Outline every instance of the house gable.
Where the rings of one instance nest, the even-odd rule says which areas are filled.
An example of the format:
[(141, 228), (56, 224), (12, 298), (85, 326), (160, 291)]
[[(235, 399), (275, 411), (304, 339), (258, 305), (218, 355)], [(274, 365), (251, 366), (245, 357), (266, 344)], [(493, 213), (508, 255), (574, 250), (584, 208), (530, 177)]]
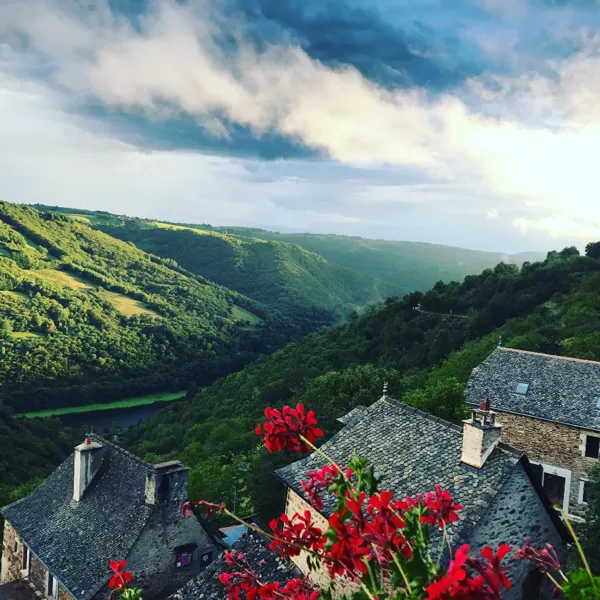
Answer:
[(167, 580), (172, 575), (173, 585), (182, 584), (206, 565), (196, 561), (190, 569), (176, 570), (176, 548), (189, 543), (202, 550), (214, 547), (214, 541), (196, 518), (182, 519), (179, 514), (181, 506), (187, 499), (187, 469), (177, 462), (153, 466), (99, 436), (92, 436), (85, 444), (102, 446), (101, 464), (96, 464), (83, 485), (74, 485), (79, 473), (74, 468), (78, 450), (63, 462), (54, 473), (27, 497), (4, 508), (0, 511), (32, 554), (30, 580), (43, 592), (48, 572), (55, 576), (63, 589), (78, 600), (88, 600), (98, 594), (107, 595), (106, 585), (110, 577), (109, 560), (132, 560), (138, 583), (146, 587), (148, 599), (155, 594), (154, 584), (159, 576)]

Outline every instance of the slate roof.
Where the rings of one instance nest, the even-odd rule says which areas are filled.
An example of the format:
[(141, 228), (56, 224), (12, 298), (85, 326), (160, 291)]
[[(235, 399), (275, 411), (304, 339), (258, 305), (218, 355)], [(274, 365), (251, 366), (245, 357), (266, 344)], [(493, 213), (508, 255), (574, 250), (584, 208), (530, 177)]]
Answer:
[(362, 416), (367, 407), (359, 405), (341, 417), (336, 420), (345, 425), (353, 424), (357, 420), (359, 420)]
[(155, 468), (119, 447), (95, 435), (91, 435), (92, 440), (101, 443), (105, 448), (102, 466), (78, 503), (72, 501), (73, 492), (74, 456), (70, 456), (35, 490), (27, 497), (0, 509), (1, 514), (12, 524), (33, 553), (78, 600), (88, 600), (109, 580), (108, 561), (117, 557), (126, 557), (151, 515), (153, 507), (145, 503), (145, 475)]
[[(377, 473), (384, 476), (380, 489), (390, 489), (396, 498), (432, 491), (437, 483), (448, 490), (465, 509), (459, 513), (460, 522), (450, 526), (449, 533), (454, 541), (467, 540), (477, 522), (512, 472), (519, 467), (523, 454), (502, 443), (494, 450), (480, 470), (461, 463), (462, 445), (462, 428), (384, 396), (364, 411), (360, 420), (343, 428), (322, 446), (322, 450), (341, 465), (346, 465), (351, 459), (355, 450), (360, 457), (368, 459)], [(307, 472), (321, 467), (326, 461), (314, 452), (303, 459), (276, 471), (275, 475), (303, 498), (301, 481), (307, 479)], [(325, 498), (324, 514), (329, 516), (335, 507), (335, 499), (330, 495)]]
[[(467, 385), (468, 398), (467, 402), (478, 405), (484, 397), (489, 397), (493, 408), (499, 410), (597, 431), (600, 431), (600, 411), (597, 407), (597, 400), (600, 396), (600, 363), (596, 362), (499, 347), (479, 366), (474, 369)], [(529, 389), (525, 396), (516, 394), (515, 390), (518, 382), (529, 382)]]
[[(232, 547), (244, 554), (251, 565), (260, 572), (261, 580), (265, 582), (278, 582), (284, 585), (290, 578), (302, 578), (302, 573), (294, 564), (283, 559), (278, 555), (269, 550), (266, 539), (258, 534), (248, 530)], [(211, 564), (199, 575), (190, 581), (175, 594), (171, 596), (171, 600), (225, 600), (227, 596), (218, 578), (219, 574), (225, 570), (225, 561), (222, 554), (218, 559)]]

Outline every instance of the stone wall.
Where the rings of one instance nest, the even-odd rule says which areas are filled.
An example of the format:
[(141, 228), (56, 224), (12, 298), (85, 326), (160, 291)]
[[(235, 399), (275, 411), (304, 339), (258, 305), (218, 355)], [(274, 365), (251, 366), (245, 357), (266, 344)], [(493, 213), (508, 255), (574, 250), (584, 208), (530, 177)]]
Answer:
[(59, 584), (58, 599), (59, 600), (74, 600), (73, 596), (68, 592), (61, 586)]
[(502, 441), (524, 451), (530, 460), (547, 464), (566, 469), (571, 470), (571, 483), (569, 511), (575, 514), (582, 513), (584, 507), (578, 503), (580, 478), (586, 474), (597, 462), (597, 460), (583, 456), (585, 447), (584, 436), (588, 433), (595, 433), (567, 426), (527, 417), (505, 413), (498, 411), (497, 421), (503, 425), (502, 434)]
[[(308, 510), (311, 512), (315, 526), (325, 531), (328, 527), (327, 519), (317, 511), (308, 503), (295, 492), (287, 487), (285, 514), (291, 519), (296, 512), (302, 514)], [(331, 580), (327, 571), (325, 568), (320, 568), (316, 571), (309, 572), (306, 553), (302, 552), (299, 556), (291, 558), (295, 564), (319, 587), (326, 588), (331, 584)], [(335, 583), (332, 589), (334, 598), (342, 595), (349, 596), (355, 591), (356, 587), (348, 580), (344, 578), (336, 578)]]
[[(165, 598), (174, 593), (208, 566), (222, 549), (216, 546), (196, 518), (181, 518), (179, 512), (182, 502), (179, 492), (161, 504), (157, 504), (153, 514), (127, 557), (128, 567), (135, 575), (139, 585), (145, 589), (144, 600), (151, 600), (155, 598)], [(176, 566), (176, 548), (188, 544), (196, 544), (190, 565), (180, 567)], [(202, 556), (210, 554), (209, 561), (203, 561)]]
[(4, 526), (2, 557), (0, 571), (0, 584), (6, 583), (20, 579), (21, 575), (23, 556), (23, 546), (20, 542), (20, 538), (18, 534), (8, 521), (5, 521)]
[[(534, 547), (542, 547), (547, 543), (552, 544), (560, 557), (564, 559), (566, 552), (566, 546), (523, 468), (517, 467), (510, 475), (471, 533), (467, 541), (471, 546), (474, 556), (487, 545), (494, 547), (504, 542), (514, 548), (522, 547), (528, 538)], [(533, 565), (527, 561), (515, 559), (513, 553), (502, 563), (509, 568), (508, 574), (513, 586), (510, 591), (504, 591), (503, 600), (527, 600), (524, 591), (528, 575)], [(548, 589), (548, 583), (545, 576), (542, 579), (546, 594), (540, 597), (550, 600), (552, 588)]]
[(29, 579), (35, 588), (45, 595), (47, 582), (47, 570), (37, 557), (32, 554), (30, 560)]

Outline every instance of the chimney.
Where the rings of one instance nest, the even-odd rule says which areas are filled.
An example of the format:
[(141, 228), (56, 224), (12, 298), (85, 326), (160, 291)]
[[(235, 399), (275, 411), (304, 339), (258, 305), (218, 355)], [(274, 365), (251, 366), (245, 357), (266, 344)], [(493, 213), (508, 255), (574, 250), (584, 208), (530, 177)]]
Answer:
[(496, 414), (490, 408), (490, 401), (486, 397), (481, 403), (479, 408), (472, 409), (472, 419), (464, 420), (462, 453), (461, 461), (466, 464), (476, 468), (481, 468), (494, 449), (500, 441), (502, 425), (495, 422)]
[(83, 443), (75, 447), (74, 458), (74, 482), (73, 501), (79, 502), (102, 464), (103, 448), (102, 444), (92, 440), (87, 436)]
[(145, 498), (146, 504), (155, 505), (166, 504), (172, 501), (179, 506), (188, 500), (188, 468), (183, 465), (180, 461), (175, 460), (154, 465), (154, 468), (146, 475)]

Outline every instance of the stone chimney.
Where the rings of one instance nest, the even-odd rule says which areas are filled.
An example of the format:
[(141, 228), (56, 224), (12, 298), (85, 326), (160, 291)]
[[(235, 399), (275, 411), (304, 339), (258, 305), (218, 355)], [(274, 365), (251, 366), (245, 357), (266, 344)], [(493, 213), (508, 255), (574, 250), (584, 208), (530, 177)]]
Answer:
[(80, 501), (89, 485), (98, 471), (102, 463), (104, 449), (101, 443), (93, 441), (87, 436), (83, 443), (75, 447), (74, 460), (74, 484), (73, 499), (76, 503)]
[(145, 500), (146, 504), (154, 505), (165, 504), (171, 502), (175, 502), (179, 506), (188, 500), (187, 496), (188, 492), (188, 469), (179, 461), (170, 461), (155, 465), (152, 471), (146, 475), (145, 496)]
[(462, 453), (461, 461), (466, 464), (476, 468), (481, 468), (494, 449), (500, 441), (502, 425), (495, 422), (496, 414), (490, 408), (490, 401), (486, 397), (481, 403), (479, 408), (472, 409), (472, 415), (470, 419), (464, 420)]

